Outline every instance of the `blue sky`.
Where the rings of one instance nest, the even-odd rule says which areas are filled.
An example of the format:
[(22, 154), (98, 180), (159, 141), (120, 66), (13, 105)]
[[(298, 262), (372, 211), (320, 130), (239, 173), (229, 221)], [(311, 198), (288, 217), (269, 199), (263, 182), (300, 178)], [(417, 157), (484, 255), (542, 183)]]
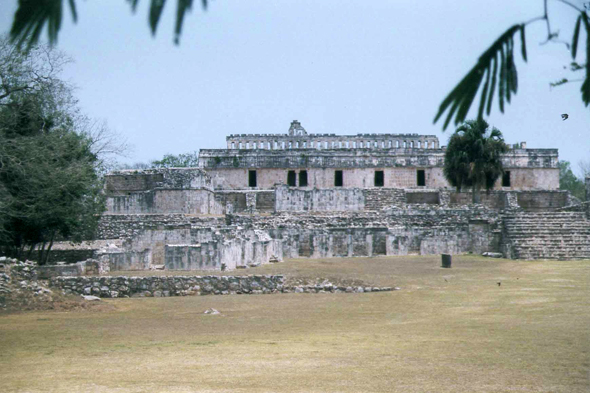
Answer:
[[(368, 133), (405, 133), (436, 134), (445, 145), (453, 128), (442, 133), (442, 122), (432, 123), (441, 100), (473, 66), (481, 53), (509, 26), (543, 15), (543, 0), (452, 1), (268, 0), (212, 0), (207, 11), (203, 11), (198, 0), (185, 21), (180, 46), (173, 45), (173, 26), (176, 1), (168, 0), (156, 37), (151, 36), (147, 21), (149, 0), (142, 0), (135, 15), (124, 0), (77, 0), (79, 21), (73, 25), (69, 12), (65, 13), (57, 46), (75, 59), (63, 76), (77, 86), (76, 93), (83, 111), (94, 118), (106, 120), (111, 128), (127, 138), (135, 148), (127, 163), (159, 158), (168, 153), (180, 153), (206, 148), (224, 148), (226, 135), (234, 133), (286, 133), (291, 120), (299, 119), (308, 132), (345, 134)], [(579, 82), (551, 89), (549, 83), (570, 75), (564, 68), (571, 60), (569, 53), (561, 44), (539, 45), (547, 36), (543, 21), (527, 26), (528, 63), (522, 62), (518, 50), (519, 91), (502, 115), (495, 100), (490, 123), (500, 129), (509, 143), (527, 141), (529, 148), (559, 148), (560, 158), (571, 161), (575, 170), (581, 159), (590, 159), (590, 110), (581, 103)], [(571, 41), (576, 12), (555, 0), (549, 2), (552, 28), (566, 41)], [(18, 1), (6, 0), (0, 18), (0, 29), (7, 33)], [(569, 113), (569, 120), (561, 120), (561, 113)], [(571, 0), (582, 8), (583, 1)]]

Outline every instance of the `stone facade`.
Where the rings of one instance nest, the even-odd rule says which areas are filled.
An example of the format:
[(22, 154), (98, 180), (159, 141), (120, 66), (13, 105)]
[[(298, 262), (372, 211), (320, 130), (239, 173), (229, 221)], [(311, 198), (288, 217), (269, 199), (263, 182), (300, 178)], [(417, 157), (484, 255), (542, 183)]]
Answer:
[[(199, 168), (171, 168), (135, 171), (117, 171), (106, 175), (107, 211), (100, 223), (98, 237), (109, 244), (93, 247), (93, 258), (108, 262), (111, 270), (144, 270), (156, 267), (169, 270), (230, 270), (279, 261), (286, 257), (343, 257), (418, 254), (504, 252), (506, 256), (523, 257), (570, 255), (584, 257), (588, 238), (565, 237), (562, 241), (582, 251), (561, 253), (547, 243), (544, 253), (527, 252), (521, 238), (523, 225), (542, 225), (537, 221), (518, 220), (519, 214), (555, 212), (550, 219), (540, 221), (557, 227), (547, 231), (556, 232), (568, 213), (557, 211), (566, 207), (583, 211), (566, 192), (558, 190), (557, 149), (528, 149), (524, 143), (512, 147), (503, 157), (506, 175), (497, 182), (494, 190), (481, 193), (482, 205), (471, 205), (471, 192), (456, 192), (443, 177), (444, 149), (434, 135), (402, 134), (360, 134), (349, 136), (309, 133), (295, 120), (286, 134), (229, 135), (226, 149), (202, 149), (199, 154)], [(590, 225), (586, 219), (579, 223), (580, 230)]]
[[(348, 136), (332, 134), (308, 134), (295, 120), (287, 134), (275, 134), (231, 135), (227, 137), (227, 149), (202, 149), (199, 154), (199, 166), (211, 176), (213, 186), (217, 189), (272, 189), (280, 183), (294, 187), (315, 188), (323, 189), (337, 187), (348, 188), (450, 188), (442, 173), (445, 149), (440, 147), (437, 136), (412, 134), (360, 134)], [(559, 188), (558, 154), (556, 149), (527, 149), (525, 142), (512, 147), (502, 158), (507, 176), (498, 180), (494, 189), (513, 190), (554, 190)]]

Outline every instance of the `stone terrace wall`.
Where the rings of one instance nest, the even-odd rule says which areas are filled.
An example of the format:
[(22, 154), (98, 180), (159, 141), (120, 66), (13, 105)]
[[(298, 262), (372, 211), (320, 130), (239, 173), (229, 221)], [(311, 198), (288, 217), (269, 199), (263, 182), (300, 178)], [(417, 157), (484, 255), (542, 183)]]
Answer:
[[(486, 192), (484, 189), (480, 194), (481, 204), (492, 209), (501, 210), (509, 208), (507, 198), (511, 194), (515, 196), (518, 206), (525, 211), (550, 211), (567, 206), (569, 200), (567, 191), (540, 190), (530, 191), (494, 191)], [(472, 192), (451, 192), (450, 197), (451, 205), (466, 205), (471, 204), (472, 198)]]
[[(497, 210), (501, 210), (506, 208), (506, 201), (505, 192), (499, 191), (501, 192), (492, 191), (488, 193), (484, 191), (480, 193), (480, 198), (481, 204), (489, 208)], [(450, 202), (451, 206), (464, 205), (468, 205), (472, 203), (472, 194), (469, 190), (469, 192), (450, 192)]]
[(258, 212), (273, 212), (275, 209), (275, 190), (250, 190), (246, 191), (236, 190), (215, 190), (215, 199), (223, 208), (224, 213), (235, 213), (250, 212), (250, 210)]
[(107, 213), (112, 214), (164, 213), (178, 213), (208, 215), (209, 214), (223, 214), (223, 206), (217, 203), (214, 192), (206, 189), (156, 189), (143, 192), (134, 192), (127, 195), (111, 196), (107, 198)]
[(276, 211), (360, 211), (365, 209), (365, 197), (363, 190), (354, 188), (350, 189), (335, 188), (331, 189), (314, 189), (308, 190), (292, 188), (285, 186), (278, 186), (275, 191), (276, 199), (275, 207)]
[(338, 257), (449, 253), (454, 254), (468, 252), (480, 253), (488, 251), (496, 252), (500, 250), (501, 234), (500, 219), (497, 213), (481, 207), (468, 209), (434, 209), (425, 207), (420, 209), (395, 209), (379, 212), (351, 212), (335, 214), (320, 213), (308, 214), (301, 213), (295, 214), (284, 213), (261, 218), (254, 216), (232, 215), (228, 216), (228, 222), (243, 227), (267, 230), (271, 237), (282, 241), (283, 257)]
[(206, 189), (211, 190), (212, 185), (210, 176), (202, 170), (197, 168), (161, 168), (159, 169), (133, 170), (123, 170), (111, 172), (105, 176), (105, 190), (108, 196), (126, 195), (133, 192), (138, 192), (152, 190), (157, 188), (166, 189)]
[(92, 295), (109, 298), (126, 297), (151, 297), (226, 294), (268, 294), (282, 291), (284, 284), (284, 275), (250, 275), (248, 276), (192, 276), (128, 277), (124, 276), (112, 277), (58, 277), (50, 279), (50, 285), (62, 289), (68, 294)]
[(568, 202), (568, 191), (521, 191), (517, 193), (517, 204), (525, 211), (535, 212), (546, 211), (550, 211), (567, 206)]
[[(324, 212), (337, 211), (352, 211), (379, 210), (393, 206), (403, 206), (406, 202), (406, 190), (398, 188), (373, 188), (367, 189), (353, 188), (309, 189), (293, 188), (282, 185), (276, 187), (276, 200), (275, 209), (277, 212), (286, 211), (296, 212), (309, 211)], [(438, 190), (436, 190), (437, 198), (438, 201)]]
[(133, 237), (141, 231), (146, 229), (161, 228), (172, 226), (190, 225), (211, 228), (217, 227), (225, 225), (225, 217), (198, 217), (182, 214), (145, 214), (109, 215), (107, 214), (102, 216), (98, 226), (97, 235), (97, 239), (108, 239), (129, 238)]
[(105, 260), (101, 261), (92, 259), (78, 262), (73, 264), (63, 265), (47, 265), (37, 266), (37, 270), (39, 279), (47, 279), (60, 276), (72, 276), (95, 275), (104, 274), (110, 270), (109, 262)]
[(406, 203), (411, 204), (432, 204), (437, 205), (441, 204), (440, 192), (437, 190), (413, 190), (410, 192), (406, 191)]
[(388, 188), (390, 189), (382, 188), (372, 188), (363, 190), (365, 198), (365, 210), (380, 210), (387, 207), (396, 206), (402, 206), (406, 203), (405, 195), (405, 191), (402, 189)]

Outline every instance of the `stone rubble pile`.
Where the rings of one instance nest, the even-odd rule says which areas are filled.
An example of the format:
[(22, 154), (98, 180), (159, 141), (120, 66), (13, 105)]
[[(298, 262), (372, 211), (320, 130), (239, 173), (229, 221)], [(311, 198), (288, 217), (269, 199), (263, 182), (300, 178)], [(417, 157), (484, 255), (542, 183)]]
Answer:
[(6, 308), (8, 302), (12, 300), (23, 300), (30, 297), (38, 298), (35, 301), (51, 301), (53, 292), (42, 282), (37, 281), (37, 263), (30, 261), (23, 262), (16, 259), (8, 258), (4, 256), (0, 258), (0, 308)]

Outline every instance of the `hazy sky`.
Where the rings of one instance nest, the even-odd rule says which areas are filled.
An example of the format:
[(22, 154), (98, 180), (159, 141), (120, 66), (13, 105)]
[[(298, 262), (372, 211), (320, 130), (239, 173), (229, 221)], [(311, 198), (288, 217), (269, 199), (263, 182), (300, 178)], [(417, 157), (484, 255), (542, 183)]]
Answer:
[[(345, 134), (368, 133), (412, 133), (437, 135), (445, 145), (453, 129), (442, 132), (442, 121), (433, 126), (432, 121), (443, 98), (472, 67), (479, 56), (508, 26), (543, 15), (543, 0), (448, 1), (322, 0), (211, 0), (207, 12), (201, 9), (199, 0), (186, 18), (180, 46), (172, 44), (176, 0), (168, 0), (156, 38), (151, 37), (147, 21), (149, 0), (142, 0), (135, 15), (126, 0), (77, 0), (79, 21), (74, 26), (67, 8), (57, 46), (75, 59), (63, 76), (75, 84), (82, 109), (92, 117), (106, 120), (110, 127), (126, 137), (136, 148), (127, 162), (160, 158), (167, 153), (180, 153), (206, 148), (224, 148), (226, 135), (233, 133), (286, 133), (292, 119), (299, 119), (308, 132)], [(521, 60), (519, 38), (515, 41), (519, 84), (518, 93), (502, 116), (496, 99), (489, 122), (502, 131), (508, 143), (527, 141), (529, 148), (558, 148), (561, 159), (571, 161), (575, 170), (581, 159), (590, 159), (590, 109), (582, 105), (579, 82), (551, 89), (548, 83), (571, 75), (563, 68), (572, 60), (564, 45), (555, 44), (539, 45), (547, 36), (543, 21), (527, 26), (528, 64)], [(556, 1), (549, 1), (551, 24), (563, 40), (571, 41), (576, 12)], [(18, 0), (1, 0), (0, 30), (8, 32)], [(569, 114), (569, 120), (561, 121), (562, 112)], [(569, 0), (582, 7), (583, 1)]]

